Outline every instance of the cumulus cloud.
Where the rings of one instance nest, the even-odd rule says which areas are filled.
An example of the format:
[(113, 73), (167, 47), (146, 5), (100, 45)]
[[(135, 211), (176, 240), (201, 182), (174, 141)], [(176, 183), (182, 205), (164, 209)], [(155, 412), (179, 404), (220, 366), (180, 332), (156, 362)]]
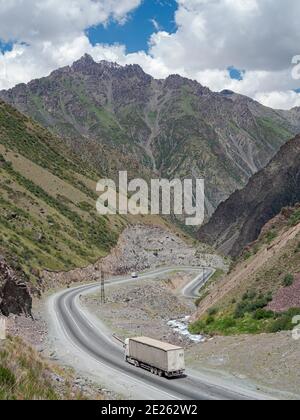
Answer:
[(105, 24), (111, 19), (117, 20), (121, 25), (126, 20), (128, 13), (140, 5), (142, 0), (25, 0), (0, 0), (0, 40), (13, 43), (12, 50), (0, 55), (0, 88), (8, 88), (20, 82), (27, 82), (34, 78), (45, 76), (51, 71), (60, 66), (70, 64), (86, 52), (93, 53), (93, 48), (84, 31), (94, 25)]
[(125, 19), (127, 14), (141, 4), (141, 0), (42, 0), (0, 0), (0, 38), (5, 41), (18, 40), (29, 43), (36, 41), (40, 42), (47, 41), (55, 42), (69, 40), (91, 26), (106, 22), (111, 18), (121, 21)]
[[(152, 35), (150, 53), (153, 58), (160, 58), (160, 67), (180, 72), (187, 76), (196, 78), (200, 82), (214, 90), (231, 89), (243, 94), (251, 96), (270, 106), (288, 108), (299, 101), (299, 96), (291, 90), (299, 88), (300, 82), (292, 78), (292, 58), (299, 53), (300, 37), (300, 29), (297, 18), (300, 14), (300, 2), (296, 0), (287, 0), (283, 2), (267, 0), (178, 0), (179, 5), (176, 15), (177, 30), (173, 35), (162, 31)], [(242, 81), (232, 80), (226, 70), (230, 65), (246, 71)]]
[(300, 95), (293, 91), (287, 91), (283, 92), (277, 91), (272, 92), (263, 93), (257, 93), (256, 99), (267, 106), (272, 107), (276, 109), (290, 109), (296, 107), (300, 107)]
[[(268, 0), (178, 0), (179, 7), (176, 13), (176, 21), (178, 28), (176, 32), (168, 37), (158, 34), (153, 35), (152, 40), (153, 44), (152, 51), (154, 55), (159, 54), (163, 51), (167, 60), (174, 66), (187, 61), (190, 68), (201, 69), (223, 69), (232, 64), (241, 69), (252, 70), (279, 71), (287, 68), (292, 56), (298, 53), (300, 36), (298, 18), (300, 14), (300, 2), (296, 0), (285, 0), (284, 2)], [(174, 52), (169, 59), (169, 51)]]
[[(126, 55), (126, 48), (121, 45), (100, 45), (92, 46), (85, 32), (90, 26), (107, 23), (112, 18), (123, 24), (129, 13), (141, 4), (142, 0), (42, 0), (0, 0), (0, 39), (13, 43), (13, 50), (0, 55), (0, 88), (8, 88), (20, 82), (27, 82), (33, 78), (43, 76), (58, 67), (70, 64), (86, 52), (94, 56), (96, 60), (105, 59), (115, 61), (121, 64), (136, 63), (141, 65), (145, 71), (160, 79), (174, 72), (195, 79), (214, 90), (230, 89), (252, 97), (269, 106), (286, 109), (299, 104), (300, 95), (292, 91), (300, 87), (300, 82), (292, 77), (292, 57), (300, 54), (300, 27), (298, 23), (300, 12), (300, 2), (296, 0), (275, 1), (271, 0), (177, 0), (178, 6), (175, 16), (177, 27), (176, 33), (168, 33), (156, 28), (149, 42), (149, 50)], [(246, 71), (242, 81), (232, 80), (227, 69), (232, 66)]]

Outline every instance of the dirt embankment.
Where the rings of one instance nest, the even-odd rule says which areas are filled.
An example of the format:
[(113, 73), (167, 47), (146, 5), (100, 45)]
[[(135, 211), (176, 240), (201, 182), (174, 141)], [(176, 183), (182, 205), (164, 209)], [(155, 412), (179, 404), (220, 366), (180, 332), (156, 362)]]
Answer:
[(300, 399), (300, 380), (299, 371), (300, 349), (300, 342), (293, 339), (291, 332), (282, 332), (277, 334), (246, 335), (234, 337), (216, 337), (212, 340), (193, 347), (188, 350), (187, 359), (188, 363), (195, 368), (200, 370), (204, 368), (219, 374), (223, 373), (248, 383), (254, 381), (259, 389), (269, 392), (276, 397), (286, 399)]
[(274, 297), (272, 302), (268, 305), (268, 309), (275, 312), (282, 312), (286, 311), (291, 308), (300, 308), (300, 274), (298, 274), (294, 281), (292, 285), (288, 287), (284, 287), (280, 288)]

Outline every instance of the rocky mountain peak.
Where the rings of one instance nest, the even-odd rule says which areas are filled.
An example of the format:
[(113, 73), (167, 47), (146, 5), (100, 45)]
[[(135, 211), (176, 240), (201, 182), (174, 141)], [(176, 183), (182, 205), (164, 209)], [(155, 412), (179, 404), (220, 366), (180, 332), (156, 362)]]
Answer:
[(300, 114), (296, 112), (280, 112), (264, 107), (250, 99), (237, 94), (226, 95), (213, 92), (196, 81), (174, 74), (163, 80), (156, 80), (145, 72), (138, 64), (122, 65), (105, 61), (96, 61), (88, 53), (71, 66), (58, 70), (47, 77), (10, 90), (0, 92), (0, 97), (47, 128), (66, 139), (76, 154), (83, 155), (96, 167), (104, 168), (112, 177), (121, 163), (135, 173), (139, 167), (139, 176), (156, 167), (164, 177), (205, 177), (207, 192), (206, 209), (209, 217), (218, 205), (238, 188), (243, 187), (252, 175), (265, 166), (284, 143), (300, 131)]
[(74, 62), (71, 68), (72, 68), (72, 70), (76, 72), (76, 71), (83, 72), (93, 67), (97, 64), (94, 60), (91, 55), (87, 54), (86, 54), (80, 58), (80, 59)]
[(235, 94), (235, 92), (231, 90), (226, 89), (224, 90), (223, 90), (219, 93), (222, 95), (227, 96), (231, 96)]

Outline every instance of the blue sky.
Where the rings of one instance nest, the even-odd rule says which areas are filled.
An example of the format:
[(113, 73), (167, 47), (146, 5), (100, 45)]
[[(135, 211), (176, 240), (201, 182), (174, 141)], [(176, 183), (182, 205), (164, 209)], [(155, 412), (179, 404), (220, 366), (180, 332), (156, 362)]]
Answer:
[[(125, 24), (120, 24), (112, 20), (106, 27), (102, 24), (87, 30), (86, 32), (92, 45), (101, 44), (121, 44), (126, 46), (126, 53), (133, 53), (143, 50), (148, 52), (149, 46), (149, 39), (154, 32), (161, 30), (171, 33), (176, 32), (177, 28), (175, 20), (175, 13), (178, 7), (178, 3), (174, 0), (143, 0), (143, 4), (130, 14)], [(235, 68), (233, 65), (228, 68), (230, 76), (233, 80), (242, 80), (245, 72)]]
[(0, 51), (3, 52), (8, 51), (12, 49), (12, 45), (14, 44), (11, 43), (6, 43), (2, 41), (1, 40), (0, 38)]
[(159, 30), (163, 30), (172, 33), (176, 31), (176, 24), (174, 20), (175, 12), (179, 6), (175, 0), (144, 0), (140, 7), (130, 14), (126, 23), (122, 25), (116, 22), (111, 22), (106, 26), (100, 25), (94, 28), (90, 28), (87, 32), (89, 38), (92, 44), (94, 45), (98, 43), (111, 44), (117, 43), (121, 44), (125, 44), (128, 54), (142, 50), (148, 51), (148, 44), (150, 37), (156, 30), (153, 20), (155, 20), (159, 26)]

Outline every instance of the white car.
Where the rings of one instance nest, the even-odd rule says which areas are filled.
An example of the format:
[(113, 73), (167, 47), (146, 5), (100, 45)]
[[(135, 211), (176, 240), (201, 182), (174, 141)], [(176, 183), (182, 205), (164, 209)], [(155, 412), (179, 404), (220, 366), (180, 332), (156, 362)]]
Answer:
[(134, 271), (131, 275), (131, 276), (133, 279), (137, 279), (138, 278), (138, 274), (135, 272)]

